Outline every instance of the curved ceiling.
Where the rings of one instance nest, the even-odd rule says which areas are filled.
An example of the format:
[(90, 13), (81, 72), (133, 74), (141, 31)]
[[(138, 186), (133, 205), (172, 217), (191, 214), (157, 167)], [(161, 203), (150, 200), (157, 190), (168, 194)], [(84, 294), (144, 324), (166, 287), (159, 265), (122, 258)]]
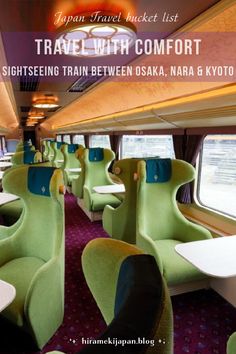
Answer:
[[(208, 98), (208, 92), (225, 85), (230, 84), (230, 82), (191, 82), (187, 83), (175, 82), (116, 82), (112, 81), (105, 81), (57, 113), (47, 121), (47, 126), (54, 130), (68, 131), (78, 129), (85, 131), (91, 131), (135, 129), (156, 129), (180, 127), (185, 128), (191, 126), (212, 125), (216, 124), (214, 120), (190, 120), (184, 114), (186, 106), (182, 105), (183, 113), (183, 119), (179, 119), (177, 124), (173, 116), (173, 122), (169, 116), (168, 122), (158, 121), (147, 113), (145, 118), (142, 113), (150, 110), (150, 105), (157, 103), (165, 102), (165, 106), (168, 107), (168, 99), (172, 107), (174, 98), (189, 96), (193, 96), (192, 100), (194, 103), (194, 94), (201, 92), (207, 92), (201, 99)], [(218, 32), (236, 31), (236, 8), (235, 1), (226, 0), (220, 2), (186, 26), (181, 29), (184, 31), (192, 31), (199, 32), (214, 31), (216, 28)], [(235, 116), (231, 119), (226, 119), (222, 118), (219, 125), (231, 125)], [(129, 120), (130, 116), (135, 108), (136, 122), (132, 124)], [(192, 103), (192, 111), (198, 109)], [(121, 123), (119, 118), (122, 114), (123, 119)], [(209, 110), (213, 102), (209, 101)], [(221, 100), (222, 106), (226, 100)]]
[[(177, 123), (160, 119), (159, 126), (156, 122), (157, 117), (153, 117), (148, 114), (141, 120), (137, 116), (137, 123), (129, 127), (127, 116), (132, 115), (132, 110), (139, 108), (140, 112), (148, 111), (150, 105), (168, 101), (180, 97), (192, 95), (198, 92), (208, 91), (230, 83), (228, 82), (210, 82), (206, 83), (196, 82), (189, 83), (173, 82), (119, 82), (115, 80), (107, 80), (92, 86), (90, 90), (82, 92), (70, 92), (69, 89), (75, 81), (73, 77), (64, 82), (52, 82), (41, 80), (33, 83), (32, 89), (22, 90), (20, 81), (14, 80), (12, 83), (13, 91), (8, 89), (8, 96), (12, 106), (12, 115), (16, 111), (19, 118), (23, 124), (34, 98), (44, 94), (52, 94), (58, 97), (60, 105), (58, 111), (46, 111), (47, 118), (41, 125), (44, 129), (57, 131), (62, 130), (68, 131), (76, 128), (85, 131), (89, 129), (98, 131), (121, 129), (130, 129), (137, 126), (151, 129), (164, 127), (178, 127)], [(138, 15), (142, 14), (146, 11), (152, 14), (157, 11), (161, 12), (165, 11), (182, 13), (179, 23), (167, 23), (161, 22), (157, 24), (151, 23), (137, 23), (138, 31), (149, 32), (153, 31), (168, 34), (183, 30), (188, 31), (212, 31), (216, 28), (220, 32), (235, 31), (236, 4), (234, 0), (201, 0), (197, 2), (193, 0), (174, 0), (162, 1), (157, 4), (156, 0), (146, 1), (123, 0), (118, 2), (113, 0), (91, 0), (89, 4), (104, 4), (111, 9), (119, 3), (119, 9)], [(59, 10), (66, 14), (72, 14), (88, 7), (88, 2), (84, 0), (53, 0), (47, 1), (47, 5), (37, 0), (10, 0), (4, 4), (4, 10), (0, 14), (0, 23), (3, 34), (8, 31), (15, 32), (19, 34), (32, 31), (46, 31), (54, 29), (52, 25), (55, 13)], [(26, 45), (23, 51), (13, 53), (6, 35), (4, 44), (8, 65), (13, 59), (17, 62), (18, 57), (25, 61), (29, 56), (31, 48)], [(62, 58), (62, 63), (67, 60), (66, 62), (77, 63), (78, 58)], [(5, 126), (10, 126), (7, 122), (11, 114), (9, 109), (7, 117), (1, 116)], [(10, 124), (17, 124), (17, 118), (12, 116)], [(109, 57), (103, 59), (104, 65), (109, 65)], [(80, 60), (79, 65), (86, 65), (87, 60)], [(121, 112), (125, 112), (121, 122), (119, 116)], [(99, 121), (95, 126), (91, 124), (94, 120)], [(142, 63), (145, 57), (137, 59)], [(125, 65), (124, 58), (121, 64)], [(26, 81), (27, 85), (32, 83)], [(119, 123), (114, 125), (114, 121)]]

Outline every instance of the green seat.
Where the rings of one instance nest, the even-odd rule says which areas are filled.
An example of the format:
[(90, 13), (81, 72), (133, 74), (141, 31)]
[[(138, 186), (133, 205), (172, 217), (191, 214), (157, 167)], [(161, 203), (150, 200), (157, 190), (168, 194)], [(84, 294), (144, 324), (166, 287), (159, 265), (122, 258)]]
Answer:
[(53, 157), (51, 161), (52, 162), (52, 166), (59, 168), (63, 166), (64, 162), (64, 156), (61, 151), (61, 148), (64, 143), (60, 142), (52, 142), (51, 146), (53, 151)]
[(114, 160), (115, 156), (114, 152), (112, 150), (99, 148), (92, 148), (88, 149), (83, 149), (83, 158), (85, 167), (84, 186), (84, 203), (87, 210), (92, 212), (96, 211), (102, 211), (106, 205), (110, 205), (113, 207), (119, 206), (121, 202), (118, 198), (111, 194), (99, 194), (94, 191), (93, 187), (101, 185), (109, 185), (113, 184), (108, 172), (109, 164)]
[(80, 163), (75, 154), (77, 149), (79, 148), (83, 148), (83, 146), (82, 145), (74, 144), (65, 144), (61, 147), (61, 151), (63, 155), (64, 159), (64, 163), (63, 167), (64, 171), (64, 176), (65, 184), (69, 186), (73, 185), (72, 184), (72, 180), (74, 179), (78, 179), (80, 172), (76, 171), (75, 172), (71, 171), (69, 171), (69, 169), (73, 169), (80, 168), (81, 167)]
[[(108, 327), (104, 334), (98, 339), (105, 339), (108, 337), (113, 337), (125, 339), (132, 339), (139, 336), (155, 340), (154, 347), (125, 346), (125, 353), (148, 353), (173, 354), (173, 327), (172, 308), (168, 291), (165, 282), (160, 273), (154, 258), (148, 255), (144, 255), (142, 251), (134, 246), (117, 240), (105, 239), (100, 238), (91, 241), (85, 248), (82, 255), (82, 266), (86, 281), (106, 322)], [(80, 352), (82, 353), (96, 353), (96, 346), (89, 346)], [(103, 345), (98, 353), (113, 353), (112, 348)], [(151, 317), (153, 321), (149, 322)], [(164, 344), (160, 339), (164, 340)]]
[[(159, 271), (154, 258), (151, 256), (143, 254), (141, 250), (134, 246), (117, 240), (105, 239), (100, 238), (89, 242), (85, 248), (82, 255), (82, 266), (86, 281), (105, 320), (108, 326), (106, 330), (98, 337), (99, 343), (85, 346), (78, 354), (109, 354), (113, 353), (142, 354), (146, 353), (149, 354), (155, 353), (162, 354), (173, 354), (173, 321), (172, 308), (169, 293), (164, 280)], [(101, 344), (101, 340), (106, 342), (112, 338), (118, 341), (145, 339), (150, 341), (153, 345), (116, 345)], [(62, 353), (57, 351), (53, 351), (49, 354), (57, 354)]]
[(17, 152), (30, 151), (34, 151), (35, 149), (35, 148), (32, 144), (32, 143), (25, 141), (27, 142), (23, 142), (21, 141), (17, 144), (16, 149), (16, 154)]
[(230, 337), (227, 343), (227, 354), (235, 354), (236, 352), (236, 332), (234, 332)]
[(42, 152), (43, 161), (48, 161), (49, 149), (49, 144), (50, 140), (42, 140), (41, 144)]
[(85, 168), (83, 156), (84, 152), (84, 147), (81, 146), (76, 150), (75, 155), (76, 158), (79, 162), (81, 170), (80, 173), (77, 178), (73, 178), (72, 181), (72, 191), (73, 195), (81, 199), (83, 198), (83, 191), (85, 176)]
[(25, 151), (17, 152), (12, 156), (11, 161), (14, 167), (15, 166), (25, 164), (32, 164), (42, 162), (42, 156), (41, 152), (33, 150), (31, 151)]
[(179, 187), (184, 184), (194, 179), (195, 170), (191, 165), (186, 162), (180, 160), (160, 159), (150, 159), (138, 162), (138, 178), (137, 201), (137, 245), (146, 252), (154, 256), (161, 272), (164, 276), (169, 287), (181, 284), (194, 282), (207, 277), (185, 260), (175, 251), (175, 246), (179, 243), (208, 239), (212, 237), (210, 232), (204, 228), (189, 221), (182, 215), (178, 208), (176, 200), (176, 194)]
[(48, 149), (47, 142), (46, 140), (42, 140), (41, 143), (41, 148), (43, 161), (47, 161)]
[(55, 143), (55, 141), (48, 141), (47, 146), (48, 144), (48, 154), (47, 158), (48, 156), (48, 161), (51, 162), (52, 162), (52, 161), (54, 158), (54, 154), (53, 143)]
[(137, 187), (137, 183), (134, 179), (134, 175), (137, 170), (137, 164), (140, 159), (124, 159), (116, 162), (113, 167), (113, 170), (117, 176), (121, 179), (125, 186), (125, 195), (123, 200), (120, 206), (115, 209), (108, 205), (105, 208), (103, 214), (103, 227), (106, 232), (113, 238), (134, 244), (136, 243), (136, 203)]
[[(16, 296), (12, 303), (0, 314), (31, 334), (39, 348), (43, 347), (61, 324), (63, 319), (64, 309), (64, 199), (61, 193), (63, 184), (62, 171), (51, 167), (23, 166), (9, 170), (3, 180), (4, 191), (17, 195), (22, 199), (24, 206), (24, 211), (18, 223), (18, 227), (12, 226), (13, 232), (0, 241), (0, 278), (12, 284), (16, 289)], [(0, 233), (6, 231), (8, 228), (0, 228)], [(17, 179), (21, 183), (14, 183)]]

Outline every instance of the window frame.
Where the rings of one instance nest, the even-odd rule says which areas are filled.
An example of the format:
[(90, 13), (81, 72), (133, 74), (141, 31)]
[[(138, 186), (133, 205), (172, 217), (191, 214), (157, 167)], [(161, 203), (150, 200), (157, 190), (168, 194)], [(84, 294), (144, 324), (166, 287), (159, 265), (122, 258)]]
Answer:
[(203, 156), (204, 144), (204, 140), (208, 137), (206, 136), (215, 135), (235, 135), (236, 137), (236, 134), (223, 134), (225, 133), (219, 134), (215, 134), (211, 133), (213, 134), (207, 134), (204, 139), (202, 143), (201, 149), (200, 149), (196, 163), (196, 177), (194, 183), (194, 195), (193, 195), (195, 203), (200, 207), (213, 212), (215, 213), (231, 219), (236, 221), (236, 216), (233, 215), (213, 207), (205, 204), (201, 201), (200, 194), (201, 175), (202, 169)]
[[(62, 142), (69, 144), (71, 144), (72, 139), (71, 138), (71, 134), (64, 134), (60, 135), (62, 136)], [(69, 136), (69, 140), (70, 142), (69, 143), (64, 140), (65, 136)]]
[[(173, 134), (156, 134), (158, 133), (152, 134), (128, 134), (128, 131), (126, 134), (122, 134), (122, 137), (120, 142), (119, 151), (119, 159), (127, 158), (128, 157), (124, 157), (122, 152), (123, 142), (123, 138), (127, 136), (140, 138), (141, 137), (153, 137), (170, 136), (172, 138), (173, 150), (174, 157), (168, 157), (171, 158), (175, 159), (176, 157), (174, 149)], [(134, 156), (137, 158), (142, 158), (142, 156)], [(144, 156), (143, 158), (145, 158)], [(166, 158), (168, 158), (167, 156)]]
[[(56, 137), (56, 141), (58, 142), (62, 142), (62, 134), (57, 134)], [(57, 140), (58, 136), (61, 140)]]
[(82, 136), (83, 138), (83, 142), (84, 140), (83, 144), (80, 145), (86, 146), (85, 145), (85, 138), (84, 134), (80, 134), (76, 133), (77, 134), (71, 134), (71, 143), (74, 144), (79, 144), (75, 142), (74, 143), (74, 139), (76, 135)]
[(90, 134), (90, 138), (89, 145), (90, 149), (92, 146), (92, 141), (93, 137), (105, 136), (108, 137), (109, 147), (97, 146), (100, 147), (110, 149), (111, 149), (110, 135), (105, 133), (103, 134)]

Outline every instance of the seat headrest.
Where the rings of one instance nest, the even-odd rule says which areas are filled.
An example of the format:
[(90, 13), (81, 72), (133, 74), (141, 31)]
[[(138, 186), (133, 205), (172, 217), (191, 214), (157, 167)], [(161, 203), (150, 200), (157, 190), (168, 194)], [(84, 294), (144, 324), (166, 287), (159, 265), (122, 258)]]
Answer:
[(50, 181), (54, 172), (56, 168), (54, 167), (34, 167), (30, 166), (28, 170), (28, 189), (31, 193), (44, 196), (50, 196)]
[(78, 148), (78, 144), (69, 144), (68, 147), (68, 153), (75, 153), (75, 152)]
[(31, 150), (31, 145), (24, 145), (23, 148), (24, 152), (27, 152)]
[(172, 173), (172, 168), (171, 159), (167, 158), (169, 159), (147, 159), (146, 162), (146, 183), (164, 183), (169, 181), (171, 177)]
[(57, 149), (60, 149), (61, 147), (64, 143), (62, 142), (57, 142)]
[(104, 158), (104, 153), (103, 148), (90, 148), (89, 151), (89, 161), (94, 162), (99, 162), (103, 160)]
[(35, 151), (33, 151), (27, 150), (29, 151), (24, 151), (24, 153), (23, 160), (24, 164), (30, 164), (34, 163)]

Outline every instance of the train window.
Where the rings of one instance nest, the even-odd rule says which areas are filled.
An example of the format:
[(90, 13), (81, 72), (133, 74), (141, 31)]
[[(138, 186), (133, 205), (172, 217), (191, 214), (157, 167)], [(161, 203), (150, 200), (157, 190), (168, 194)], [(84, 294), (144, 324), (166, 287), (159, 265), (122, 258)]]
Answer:
[(73, 136), (73, 144), (79, 144), (84, 146), (85, 144), (84, 135), (79, 135), (77, 134)]
[(171, 135), (124, 135), (120, 146), (120, 158), (145, 157), (153, 157), (155, 156), (163, 158), (173, 158), (175, 157), (173, 145), (173, 140)]
[(109, 135), (92, 135), (90, 139), (90, 146), (91, 148), (96, 147), (100, 147), (109, 149), (111, 148), (110, 143)]
[(5, 153), (7, 151), (6, 148), (6, 141), (4, 136), (1, 137), (2, 143), (2, 149)]
[(61, 135), (57, 135), (56, 138), (57, 143), (58, 142), (62, 142), (62, 136)]
[(63, 136), (63, 142), (68, 143), (66, 144), (71, 144), (71, 136), (68, 134), (64, 135)]
[(236, 218), (236, 205), (235, 201), (236, 189), (236, 135), (208, 135), (204, 140), (203, 147), (200, 156), (198, 170), (198, 180), (196, 193), (195, 197), (197, 202), (201, 205)]

